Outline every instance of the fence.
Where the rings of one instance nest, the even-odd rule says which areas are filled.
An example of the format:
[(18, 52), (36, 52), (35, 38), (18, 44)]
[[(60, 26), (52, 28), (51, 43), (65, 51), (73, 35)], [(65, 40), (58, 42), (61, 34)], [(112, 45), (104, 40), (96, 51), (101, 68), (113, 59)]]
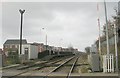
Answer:
[(104, 73), (109, 72), (114, 72), (114, 55), (112, 54), (108, 54), (110, 55), (104, 55), (103, 58), (103, 72), (106, 72)]

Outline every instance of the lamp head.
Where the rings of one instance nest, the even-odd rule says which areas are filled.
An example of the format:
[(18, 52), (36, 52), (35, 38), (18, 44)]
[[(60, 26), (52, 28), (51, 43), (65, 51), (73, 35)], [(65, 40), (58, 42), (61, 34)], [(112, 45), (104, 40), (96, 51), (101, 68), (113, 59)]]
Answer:
[(21, 9), (18, 11), (22, 14), (26, 11)]

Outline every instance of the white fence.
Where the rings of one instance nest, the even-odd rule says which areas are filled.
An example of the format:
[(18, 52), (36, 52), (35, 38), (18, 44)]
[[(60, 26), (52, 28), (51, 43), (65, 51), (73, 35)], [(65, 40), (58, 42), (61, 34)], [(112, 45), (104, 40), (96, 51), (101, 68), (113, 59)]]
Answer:
[(103, 55), (103, 72), (114, 72), (114, 55), (112, 54), (108, 54), (110, 55)]

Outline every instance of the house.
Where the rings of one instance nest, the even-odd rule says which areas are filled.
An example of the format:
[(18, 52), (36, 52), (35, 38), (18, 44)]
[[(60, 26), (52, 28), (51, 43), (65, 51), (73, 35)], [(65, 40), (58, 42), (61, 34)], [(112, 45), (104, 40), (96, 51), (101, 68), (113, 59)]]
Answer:
[[(33, 43), (27, 43), (27, 40), (23, 39), (22, 42), (22, 51), (21, 55), (24, 55), (25, 57), (25, 59), (36, 59), (38, 56), (38, 50), (37, 46), (32, 44)], [(10, 53), (8, 52), (12, 52), (12, 54), (16, 55), (20, 55), (20, 40), (18, 39), (8, 39), (10, 40), (6, 40), (6, 41), (3, 45), (3, 50), (8, 57)]]
[[(13, 52), (17, 52), (19, 48), (20, 44), (20, 40), (18, 39), (8, 39), (8, 41), (7, 39), (3, 45), (3, 51), (4, 51), (7, 56), (8, 54), (8, 52), (12, 51)], [(27, 44), (27, 40), (23, 39), (22, 41), (22, 45), (25, 44)]]

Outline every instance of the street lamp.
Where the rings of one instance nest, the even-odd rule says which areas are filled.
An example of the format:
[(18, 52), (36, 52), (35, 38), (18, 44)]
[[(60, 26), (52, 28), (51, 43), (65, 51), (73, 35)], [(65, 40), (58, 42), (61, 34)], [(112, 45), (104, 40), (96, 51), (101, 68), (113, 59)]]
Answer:
[[(45, 39), (46, 49), (47, 51), (47, 44), (48, 46), (47, 41), (47, 32), (45, 31)], [(44, 29), (46, 28), (42, 28), (42, 30), (46, 30)]]
[(21, 15), (21, 19), (20, 32), (20, 56), (22, 53), (22, 30), (23, 18), (23, 13), (26, 11), (21, 9), (19, 11)]

